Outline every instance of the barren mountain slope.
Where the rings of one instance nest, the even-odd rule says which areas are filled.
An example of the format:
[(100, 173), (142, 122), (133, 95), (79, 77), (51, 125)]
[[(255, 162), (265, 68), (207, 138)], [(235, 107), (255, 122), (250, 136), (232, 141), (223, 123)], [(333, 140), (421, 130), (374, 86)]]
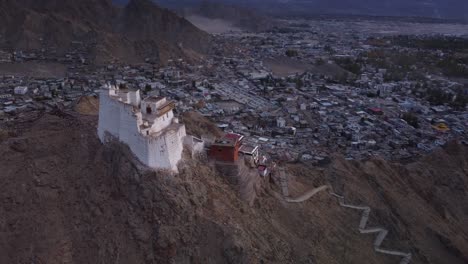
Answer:
[(159, 8), (149, 0), (131, 0), (128, 6), (121, 8), (114, 6), (110, 0), (85, 0), (81, 1), (67, 0), (60, 1), (54, 0), (42, 0), (38, 1), (26, 0), (1, 0), (0, 5), (0, 32), (2, 36), (2, 47), (18, 50), (40, 50), (44, 48), (48, 51), (56, 50), (59, 54), (73, 50), (77, 43), (82, 43), (88, 50), (86, 55), (91, 54), (98, 63), (116, 59), (132, 62), (141, 61), (146, 58), (155, 58), (163, 63), (172, 56), (194, 58), (193, 54), (201, 55), (209, 49), (209, 36), (185, 20), (168, 10)]
[[(276, 187), (269, 188), (267, 181), (254, 206), (247, 206), (223, 179), (216, 174), (206, 161), (188, 161), (181, 166), (181, 174), (172, 178), (165, 174), (140, 170), (126, 148), (116, 144), (106, 147), (99, 143), (95, 131), (96, 117), (80, 117), (46, 115), (2, 129), (13, 131), (8, 138), (0, 143), (0, 201), (0, 263), (169, 263), (173, 261), (177, 263), (398, 263), (398, 258), (375, 253), (372, 249), (373, 236), (359, 234), (357, 228), (361, 213), (340, 207), (335, 199), (324, 191), (303, 204), (289, 204), (275, 198)], [(433, 155), (425, 160), (407, 166), (393, 165), (377, 160), (364, 163), (351, 163), (338, 159), (329, 169), (321, 170), (299, 166), (290, 167), (292, 195), (299, 195), (311, 188), (325, 184), (334, 185), (336, 191), (344, 194), (350, 203), (367, 204), (373, 208), (370, 224), (385, 226), (391, 233), (384, 243), (385, 247), (412, 251), (416, 263), (466, 263), (467, 227), (461, 224), (466, 221), (467, 171), (466, 147), (456, 145)]]
[(416, 262), (423, 263), (468, 263), (468, 206), (468, 152), (466, 146), (450, 143), (444, 150), (440, 150), (414, 163), (405, 166), (396, 164), (392, 164), (380, 159), (364, 162), (355, 162), (351, 163), (338, 159), (334, 162), (331, 176), (335, 174), (334, 187), (356, 204), (366, 204), (373, 208), (371, 215), (372, 223), (387, 227), (390, 231), (389, 242), (390, 248), (398, 248), (398, 243), (392, 243), (401, 241), (400, 246), (406, 244), (405, 248), (411, 249)]

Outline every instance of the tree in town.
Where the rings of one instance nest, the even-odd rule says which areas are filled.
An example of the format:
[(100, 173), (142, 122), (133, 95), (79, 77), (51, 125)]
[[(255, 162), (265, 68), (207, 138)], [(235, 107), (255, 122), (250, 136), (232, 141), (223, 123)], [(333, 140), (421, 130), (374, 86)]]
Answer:
[(409, 112), (402, 114), (402, 119), (406, 121), (407, 123), (415, 128), (419, 128), (419, 121), (416, 115), (410, 112)]

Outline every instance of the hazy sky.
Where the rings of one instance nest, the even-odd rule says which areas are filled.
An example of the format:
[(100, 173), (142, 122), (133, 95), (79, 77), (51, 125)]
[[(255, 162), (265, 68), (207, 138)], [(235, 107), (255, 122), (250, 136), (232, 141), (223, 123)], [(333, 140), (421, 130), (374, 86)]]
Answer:
[[(254, 8), (267, 13), (275, 13), (308, 14), (326, 13), (378, 15), (403, 16), (422, 16), (426, 17), (468, 19), (468, 0), (211, 0), (211, 2), (219, 3), (221, 2), (239, 5), (250, 8)], [(195, 5), (207, 0), (152, 0), (163, 6), (174, 9)], [(130, 0), (112, 0), (121, 4)]]

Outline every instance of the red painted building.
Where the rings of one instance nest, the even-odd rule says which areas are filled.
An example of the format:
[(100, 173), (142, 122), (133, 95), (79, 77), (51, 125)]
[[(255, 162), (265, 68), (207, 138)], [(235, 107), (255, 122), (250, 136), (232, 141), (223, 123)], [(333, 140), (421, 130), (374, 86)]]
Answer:
[(369, 108), (368, 111), (370, 114), (377, 115), (383, 115), (384, 113), (382, 109), (375, 107), (371, 107), (373, 108)]
[(232, 133), (228, 133), (221, 139), (216, 141), (211, 147), (208, 153), (209, 157), (219, 161), (230, 162), (236, 162), (239, 158), (239, 150), (242, 144), (243, 136), (239, 134)]

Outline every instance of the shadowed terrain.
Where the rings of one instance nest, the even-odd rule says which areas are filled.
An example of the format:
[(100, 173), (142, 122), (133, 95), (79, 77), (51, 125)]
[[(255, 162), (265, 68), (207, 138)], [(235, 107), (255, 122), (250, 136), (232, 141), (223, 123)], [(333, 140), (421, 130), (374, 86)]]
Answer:
[[(319, 263), (395, 263), (399, 259), (375, 253), (372, 246), (374, 236), (360, 235), (357, 229), (361, 213), (339, 207), (336, 199), (324, 192), (301, 204), (290, 204), (277, 199), (270, 191), (279, 192), (278, 188), (265, 183), (252, 207), (248, 206), (215, 170), (204, 161), (187, 160), (180, 166), (181, 175), (171, 176), (161, 172), (145, 171), (133, 158), (127, 148), (117, 144), (106, 146), (100, 144), (95, 132), (96, 116), (57, 115), (38, 116), (4, 129), (15, 132), (8, 134), (0, 144), (1, 166), (0, 213), (0, 263), (90, 263), (94, 262), (111, 263), (234, 263), (307, 263), (311, 261)], [(326, 184), (332, 186), (336, 192), (345, 195), (349, 203), (369, 205), (373, 210), (369, 220), (369, 226), (384, 226), (390, 231), (382, 247), (410, 251), (413, 255), (413, 263), (466, 263), (467, 257), (467, 213), (466, 203), (468, 184), (467, 174), (468, 164), (466, 147), (453, 144), (428, 157), (408, 165), (391, 164), (379, 159), (362, 162), (349, 162), (337, 157), (330, 167), (323, 169), (298, 165), (287, 166), (291, 196), (296, 197), (315, 187)]]
[(24, 0), (5, 0), (0, 2), (0, 34), (5, 37), (0, 39), (2, 47), (16, 50), (31, 51), (40, 51), (44, 49), (48, 52), (58, 54), (79, 50), (84, 51), (91, 61), (104, 62), (112, 60), (123, 60), (127, 62), (138, 62), (148, 58), (161, 62), (165, 62), (172, 57), (184, 57), (190, 59), (196, 59), (209, 50), (210, 39), (208, 35), (194, 26), (189, 22), (166, 9), (160, 8), (149, 0), (132, 0), (124, 7), (117, 7), (109, 0), (88, 0), (76, 1), (70, 0), (58, 1), (42, 0), (38, 1)]

